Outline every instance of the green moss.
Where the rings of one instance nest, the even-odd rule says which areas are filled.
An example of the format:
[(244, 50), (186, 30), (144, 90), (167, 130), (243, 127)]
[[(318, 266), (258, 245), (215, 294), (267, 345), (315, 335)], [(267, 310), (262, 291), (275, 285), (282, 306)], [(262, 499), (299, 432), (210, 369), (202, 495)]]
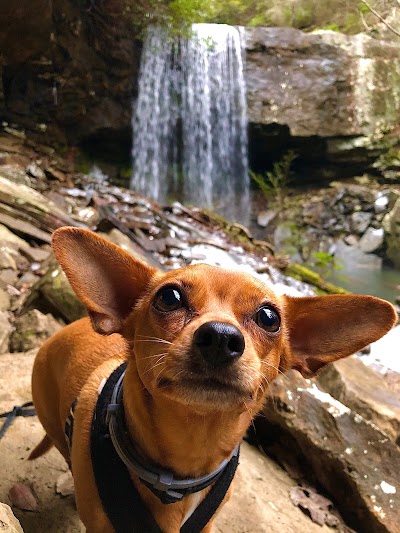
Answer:
[(341, 287), (335, 285), (322, 279), (320, 275), (306, 267), (297, 263), (293, 263), (288, 266), (284, 271), (285, 275), (287, 275), (299, 280), (310, 284), (314, 286), (318, 289), (320, 294), (348, 294), (348, 291)]

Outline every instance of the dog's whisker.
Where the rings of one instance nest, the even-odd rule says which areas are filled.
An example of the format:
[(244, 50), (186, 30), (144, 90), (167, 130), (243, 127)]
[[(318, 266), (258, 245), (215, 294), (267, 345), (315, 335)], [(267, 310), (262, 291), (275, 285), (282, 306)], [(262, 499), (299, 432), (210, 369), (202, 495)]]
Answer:
[(291, 385), (295, 387), (295, 385), (285, 372), (282, 371), (277, 367), (268, 362), (268, 361), (263, 360), (262, 359), (261, 364), (264, 364), (274, 369), (281, 375), (288, 380), (291, 384)]
[(151, 373), (151, 371), (158, 367), (162, 365), (165, 365), (166, 361), (164, 360), (162, 360), (151, 366), (146, 370), (144, 374), (145, 376)]
[(138, 338), (135, 339), (135, 342), (156, 342), (172, 345), (172, 342), (168, 341), (168, 340), (156, 337), (148, 336), (137, 335)]
[(155, 379), (156, 383), (158, 383), (158, 381), (164, 369), (164, 364), (161, 368), (161, 369), (157, 375)]
[(161, 352), (163, 353), (159, 353), (151, 355), (150, 355), (143, 357), (143, 360), (158, 358), (167, 356), (170, 353), (166, 352)]

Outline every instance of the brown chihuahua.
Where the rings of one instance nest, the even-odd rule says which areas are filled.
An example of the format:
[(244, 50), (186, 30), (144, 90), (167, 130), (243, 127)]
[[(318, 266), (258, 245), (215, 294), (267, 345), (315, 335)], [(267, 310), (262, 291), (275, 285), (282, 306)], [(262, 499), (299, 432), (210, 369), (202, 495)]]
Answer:
[[(220, 481), (229, 465), (237, 460), (238, 446), (253, 416), (261, 409), (271, 381), (292, 367), (308, 378), (329, 362), (348, 356), (384, 335), (395, 324), (396, 314), (391, 303), (369, 296), (347, 295), (296, 298), (277, 295), (261, 281), (247, 274), (202, 264), (162, 273), (136, 259), (115, 245), (89, 231), (73, 228), (60, 228), (53, 236), (54, 251), (74, 290), (87, 308), (89, 316), (67, 326), (44, 344), (38, 353), (33, 370), (32, 385), (34, 405), (47, 434), (29, 456), (33, 460), (55, 445), (72, 468), (78, 512), (89, 533), (131, 531), (177, 533), (181, 531), (211, 531), (212, 516), (198, 518), (197, 526), (185, 527)], [(107, 452), (101, 467), (95, 467), (95, 426), (99, 417), (96, 406), (108, 379), (118, 369), (126, 366), (125, 372), (112, 390), (113, 397), (106, 409), (107, 435), (100, 440), (122, 459), (129, 483), (137, 498), (126, 490), (109, 505), (119, 482), (107, 481), (114, 474), (116, 461), (107, 463)], [(147, 510), (152, 526), (131, 522), (120, 527), (118, 520), (135, 499), (140, 503), (134, 508)], [(212, 515), (228, 499), (234, 468), (222, 494), (215, 502), (215, 491), (207, 513)], [(63, 429), (72, 425), (70, 411), (74, 403), (73, 434)], [(115, 511), (119, 501), (128, 502)]]

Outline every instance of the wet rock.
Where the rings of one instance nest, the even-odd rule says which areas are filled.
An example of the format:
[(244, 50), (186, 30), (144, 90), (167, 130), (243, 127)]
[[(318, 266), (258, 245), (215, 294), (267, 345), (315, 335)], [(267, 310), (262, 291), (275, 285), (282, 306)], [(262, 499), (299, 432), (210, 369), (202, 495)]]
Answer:
[(8, 347), (9, 343), (10, 335), (12, 331), (12, 327), (10, 321), (10, 314), (7, 312), (0, 312), (0, 354), (8, 352)]
[(353, 184), (347, 184), (345, 190), (345, 194), (349, 197), (353, 197), (356, 201), (355, 205), (359, 205), (364, 211), (368, 210), (372, 210), (377, 197), (375, 191), (370, 188), (359, 185)]
[(104, 237), (108, 239), (115, 244), (116, 244), (136, 258), (149, 264), (149, 265), (159, 269), (163, 269), (162, 265), (156, 260), (152, 254), (148, 253), (142, 248), (140, 247), (127, 236), (117, 229), (113, 228), (109, 233), (105, 234), (100, 234)]
[(266, 227), (276, 218), (277, 214), (275, 211), (271, 210), (265, 210), (267, 211), (262, 211), (258, 213), (257, 218), (257, 224), (262, 227)]
[(382, 195), (380, 195), (375, 201), (374, 205), (375, 213), (379, 214), (382, 213), (386, 212), (386, 211), (389, 206), (389, 200), (388, 196)]
[(324, 368), (317, 377), (318, 384), (334, 398), (379, 427), (394, 443), (399, 439), (400, 431), (400, 395), (395, 394), (388, 386), (383, 377), (355, 357), (351, 357), (333, 363)]
[(327, 210), (327, 207), (324, 202), (318, 199), (311, 199), (310, 203), (304, 207), (303, 212), (303, 216), (304, 222), (318, 228), (323, 227), (326, 223), (326, 222), (332, 218), (332, 213)]
[(36, 163), (32, 162), (26, 168), (26, 173), (33, 177), (41, 180), (45, 179), (45, 174), (43, 171)]
[(315, 479), (334, 498), (342, 515), (350, 527), (371, 533), (397, 533), (400, 520), (400, 449), (376, 425), (350, 409), (319, 388), (310, 380), (306, 380), (293, 370), (288, 377), (281, 377), (270, 385), (271, 398), (262, 412), (263, 417), (257, 421), (257, 434), (262, 443), (276, 455), (280, 461), (301, 468), (304, 474)]
[(48, 338), (61, 329), (62, 326), (57, 322), (51, 314), (45, 315), (36, 309), (34, 309), (17, 318), (14, 322), (14, 330), (11, 335), (9, 344), (10, 348), (10, 352), (24, 352), (38, 347)]
[(350, 246), (355, 246), (358, 244), (359, 240), (355, 235), (349, 235), (345, 237), (343, 239), (346, 244)]
[(399, 374), (400, 376), (400, 359), (399, 355), (400, 335), (400, 327), (398, 324), (383, 337), (377, 341), (371, 344), (371, 351), (369, 357), (365, 359), (366, 364), (370, 364), (373, 362), (379, 365), (379, 369), (389, 369)]
[(274, 235), (274, 243), (277, 249), (281, 249), (288, 245), (292, 238), (292, 231), (288, 224), (279, 224), (275, 230)]
[(4, 503), (0, 503), (0, 530), (4, 533), (23, 533), (23, 530), (18, 519), (14, 515), (10, 507)]
[(339, 240), (336, 242), (335, 259), (339, 261), (344, 265), (348, 265), (348, 268), (351, 268), (351, 265), (357, 265), (357, 268), (365, 270), (380, 270), (382, 267), (382, 259), (376, 255), (364, 253), (358, 246), (348, 246), (343, 241)]
[(38, 283), (32, 289), (31, 293), (24, 306), (23, 313), (35, 307), (44, 313), (49, 312), (55, 316), (59, 316), (68, 323), (78, 319), (86, 315), (86, 309), (76, 296), (69, 283), (64, 273), (59, 266), (52, 266)]
[(351, 223), (352, 229), (355, 233), (359, 234), (363, 234), (367, 229), (372, 219), (372, 214), (367, 212), (353, 212), (351, 216)]
[(398, 199), (395, 204), (392, 210), (384, 217), (383, 222), (383, 227), (385, 231), (385, 239), (387, 246), (387, 250), (386, 252), (387, 256), (392, 262), (396, 268), (400, 268), (400, 199)]
[(369, 227), (358, 242), (358, 245), (364, 253), (370, 253), (374, 252), (378, 250), (382, 247), (384, 240), (384, 232), (383, 228), (379, 228), (375, 229), (376, 228)]

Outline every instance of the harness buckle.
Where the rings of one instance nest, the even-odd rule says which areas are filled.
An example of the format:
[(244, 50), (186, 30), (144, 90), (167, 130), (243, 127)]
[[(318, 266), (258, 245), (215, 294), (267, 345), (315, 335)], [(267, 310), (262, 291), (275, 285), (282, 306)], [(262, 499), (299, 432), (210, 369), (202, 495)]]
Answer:
[(106, 424), (108, 425), (110, 422), (112, 416), (116, 416), (120, 408), (120, 404), (116, 403), (110, 403), (107, 408), (106, 419)]
[(157, 477), (157, 479), (152, 485), (154, 489), (164, 492), (167, 492), (171, 486), (172, 483), (174, 478), (173, 479), (173, 474), (170, 472), (164, 471), (166, 472), (161, 472)]

